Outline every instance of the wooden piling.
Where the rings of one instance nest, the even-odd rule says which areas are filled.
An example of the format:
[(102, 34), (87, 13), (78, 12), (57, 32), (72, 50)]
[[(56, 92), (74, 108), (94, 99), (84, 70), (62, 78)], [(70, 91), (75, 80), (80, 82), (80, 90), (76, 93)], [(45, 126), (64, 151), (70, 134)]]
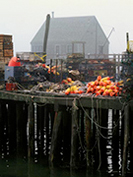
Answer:
[(92, 117), (91, 116), (91, 108), (89, 109), (84, 110), (86, 111), (85, 118), (85, 134), (86, 148), (86, 163), (87, 167), (91, 167), (93, 165), (92, 162), (92, 152), (91, 137), (92, 137), (91, 132), (92, 134), (91, 128), (91, 124), (92, 126), (91, 121)]
[(30, 103), (29, 101), (28, 108), (28, 158), (30, 158), (34, 156), (34, 106), (32, 100)]
[(78, 112), (79, 116), (78, 118), (79, 120), (79, 132), (80, 130), (79, 135), (79, 159), (80, 157), (79, 161), (80, 161), (82, 166), (84, 166), (86, 163), (84, 156), (85, 156), (85, 149), (86, 151), (85, 146), (85, 138), (84, 140), (85, 135), (85, 131), (84, 118), (84, 111), (81, 109), (80, 108)]
[(129, 161), (130, 159), (129, 169), (132, 170), (133, 168), (133, 149), (132, 151), (133, 145), (133, 112), (130, 108), (129, 112), (130, 110), (130, 115), (129, 113), (130, 117), (130, 158)]
[(119, 140), (120, 142), (119, 135), (119, 121), (120, 119), (119, 114), (119, 110), (111, 110), (113, 111), (112, 116), (112, 161), (113, 169), (114, 171), (118, 171), (119, 169), (119, 147), (120, 149), (119, 142), (120, 144)]
[(27, 157), (27, 131), (26, 133), (27, 129), (26, 131), (27, 127), (27, 108), (26, 110), (27, 105), (25, 103), (21, 102), (17, 102), (16, 105), (16, 124), (17, 138), (16, 136), (17, 140), (16, 138), (17, 144), (17, 157), (21, 157), (23, 158)]
[(44, 108), (44, 154), (47, 158), (48, 161), (49, 149), (50, 144), (49, 135), (49, 105), (45, 105)]
[(2, 130), (0, 130), (2, 134), (1, 135), (1, 144), (2, 146), (1, 145), (2, 158), (3, 158), (5, 157), (6, 159), (8, 155), (9, 157), (9, 145), (8, 130), (8, 123), (7, 119), (8, 121), (7, 107), (7, 103), (5, 101), (1, 101), (1, 108), (0, 112), (1, 116), (1, 122), (0, 127), (1, 125), (0, 129)]
[(40, 160), (44, 158), (44, 108), (43, 104), (37, 104), (37, 121), (36, 119), (37, 123), (37, 136), (36, 134), (37, 138), (36, 138), (37, 140), (37, 149), (38, 159)]
[(16, 110), (15, 112), (16, 108), (16, 102), (14, 101), (9, 101), (8, 104), (8, 127), (7, 131), (8, 129), (9, 144), (9, 151), (11, 155), (16, 155)]
[(55, 114), (55, 117), (53, 129), (51, 142), (51, 146), (49, 158), (49, 164), (51, 167), (58, 166), (60, 163), (60, 159), (61, 161), (60, 157), (61, 139), (62, 132), (61, 134), (62, 118), (62, 113), (61, 111), (57, 111)]
[(66, 107), (65, 107), (61, 110), (63, 110), (63, 118), (62, 122), (63, 120), (62, 131), (62, 148), (63, 158), (63, 162), (64, 166), (68, 166), (66, 167), (70, 166), (70, 158), (71, 142), (71, 114), (69, 110), (68, 111)]
[(124, 141), (123, 150), (122, 165), (122, 176), (125, 176), (127, 163), (127, 154), (128, 148), (129, 134), (129, 124), (130, 126), (129, 119), (129, 105), (127, 104), (124, 109)]
[(4, 132), (4, 121), (3, 117), (4, 119), (2, 112), (2, 104), (0, 101), (0, 156), (2, 153), (2, 147), (3, 141), (2, 143)]
[[(123, 108), (120, 112), (120, 129), (119, 127), (120, 131), (120, 156), (121, 160), (123, 157), (123, 151), (124, 137), (124, 126), (125, 122), (124, 113), (125, 115)], [(121, 168), (122, 168), (122, 159), (121, 161)], [(119, 169), (121, 170), (123, 169), (121, 169)]]
[(77, 168), (78, 166), (78, 144), (79, 142), (78, 139), (79, 141), (78, 136), (78, 130), (79, 132), (78, 127), (78, 113), (77, 100), (75, 99), (73, 100), (72, 111), (72, 129), (71, 133), (72, 131), (71, 140), (71, 147), (70, 162), (70, 167), (73, 168)]
[[(99, 169), (102, 168), (102, 169), (106, 169), (107, 167), (107, 150), (106, 146), (107, 148), (108, 133), (108, 109), (101, 109), (100, 114), (100, 124), (98, 124), (102, 127), (101, 128), (99, 127), (100, 138), (100, 142), (101, 156), (101, 162), (100, 161), (99, 164)], [(101, 167), (100, 164), (100, 162), (101, 163)]]

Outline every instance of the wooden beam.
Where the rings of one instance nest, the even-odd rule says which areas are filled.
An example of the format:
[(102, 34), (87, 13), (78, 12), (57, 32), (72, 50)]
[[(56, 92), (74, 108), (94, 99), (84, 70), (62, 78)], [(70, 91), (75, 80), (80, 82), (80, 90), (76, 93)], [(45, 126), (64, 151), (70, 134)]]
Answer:
[[(64, 94), (47, 93), (42, 91), (34, 92), (27, 91), (20, 92), (22, 91), (14, 92), (4, 91), (0, 91), (0, 99), (8, 100), (21, 101), (29, 102), (40, 103), (53, 104), (58, 101), (59, 105), (66, 105), (67, 102), (67, 106), (72, 106), (73, 102), (73, 101), (75, 98), (79, 98), (77, 102), (77, 106), (81, 106), (88, 108), (92, 108), (92, 105), (95, 109), (97, 106), (97, 102), (100, 102), (100, 104), (98, 104), (99, 108), (106, 109), (113, 109), (120, 110), (123, 108), (124, 100), (120, 97), (95, 97), (89, 96), (85, 94), (81, 96), (82, 95), (71, 95), (67, 96)], [(133, 110), (133, 101), (132, 99), (129, 103), (130, 108)]]

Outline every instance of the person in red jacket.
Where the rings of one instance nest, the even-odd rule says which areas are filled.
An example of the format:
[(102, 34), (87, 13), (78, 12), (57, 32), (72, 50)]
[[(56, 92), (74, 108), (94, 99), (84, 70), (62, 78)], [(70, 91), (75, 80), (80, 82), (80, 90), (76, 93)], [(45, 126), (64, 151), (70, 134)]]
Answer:
[(8, 64), (8, 66), (21, 66), (21, 62), (18, 60), (21, 60), (17, 57), (12, 57)]

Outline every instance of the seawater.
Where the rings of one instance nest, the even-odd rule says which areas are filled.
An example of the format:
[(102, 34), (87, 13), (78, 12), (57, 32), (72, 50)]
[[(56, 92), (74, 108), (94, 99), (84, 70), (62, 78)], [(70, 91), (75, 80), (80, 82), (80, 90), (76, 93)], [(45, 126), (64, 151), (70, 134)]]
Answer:
[(73, 170), (61, 168), (50, 168), (47, 166), (42, 164), (31, 162), (31, 161), (29, 162), (25, 160), (19, 159), (15, 159), (15, 158), (13, 159), (9, 159), (11, 160), (4, 159), (0, 161), (0, 177), (105, 177), (114, 176), (118, 177), (120, 175), (116, 174), (110, 174), (106, 171), (89, 170), (83, 169), (77, 170)]

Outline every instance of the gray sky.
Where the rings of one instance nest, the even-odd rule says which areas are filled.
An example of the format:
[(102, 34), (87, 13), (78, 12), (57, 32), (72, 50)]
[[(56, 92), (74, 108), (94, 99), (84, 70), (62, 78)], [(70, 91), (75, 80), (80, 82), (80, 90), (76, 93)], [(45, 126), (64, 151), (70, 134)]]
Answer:
[(129, 36), (130, 40), (133, 40), (133, 0), (0, 0), (0, 34), (13, 34), (14, 49), (15, 53), (18, 52), (25, 52), (30, 51), (30, 42), (41, 26), (46, 19), (46, 15), (49, 14), (51, 15), (54, 10), (54, 17), (64, 17), (85, 16), (94, 15), (97, 19), (106, 35), (107, 37), (113, 28), (115, 29), (111, 34), (109, 40), (110, 42), (109, 53), (116, 53), (114, 54), (122, 53), (126, 48), (126, 32), (129, 32)]

